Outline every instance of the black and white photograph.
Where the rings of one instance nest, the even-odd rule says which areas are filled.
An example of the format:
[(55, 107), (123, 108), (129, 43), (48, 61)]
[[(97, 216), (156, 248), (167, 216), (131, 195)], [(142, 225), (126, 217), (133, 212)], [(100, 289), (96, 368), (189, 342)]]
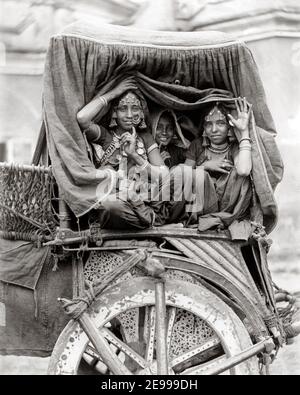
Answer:
[(300, 2), (294, 0), (0, 0), (0, 376), (47, 376), (66, 375), (97, 376), (98, 390), (199, 390), (201, 375), (300, 375)]

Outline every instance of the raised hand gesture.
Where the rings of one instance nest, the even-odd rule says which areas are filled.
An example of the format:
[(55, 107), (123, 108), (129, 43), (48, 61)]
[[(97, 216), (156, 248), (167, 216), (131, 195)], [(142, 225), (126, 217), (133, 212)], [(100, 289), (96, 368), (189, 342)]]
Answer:
[(132, 134), (128, 132), (123, 134), (122, 137), (121, 141), (121, 145), (123, 145), (124, 149), (124, 151), (129, 157), (134, 155), (135, 153), (136, 155), (136, 138), (137, 136), (135, 128), (133, 126)]
[(121, 81), (114, 89), (113, 88), (109, 94), (110, 96), (110, 100), (116, 99), (117, 98), (124, 94), (126, 91), (131, 90), (136, 90), (137, 88), (135, 81), (133, 77), (129, 77)]
[[(94, 97), (92, 101), (85, 106), (77, 114), (77, 118), (78, 122), (83, 130), (87, 128), (95, 117), (102, 111), (102, 109), (106, 107), (108, 103), (115, 99), (119, 97), (124, 93), (129, 90), (134, 90), (138, 89), (136, 85), (133, 77), (128, 77), (122, 81), (113, 89), (103, 95), (99, 94)], [(95, 137), (99, 137), (98, 132), (94, 133), (93, 132), (87, 137), (91, 140), (95, 139)]]
[(228, 119), (229, 117), (230, 123), (235, 127), (236, 135), (237, 133), (237, 138), (240, 139), (244, 135), (249, 133), (249, 121), (252, 109), (252, 105), (249, 105), (249, 108), (247, 103), (246, 98), (239, 98), (235, 100), (235, 101), (237, 113), (237, 119), (236, 119), (230, 114), (228, 114)]

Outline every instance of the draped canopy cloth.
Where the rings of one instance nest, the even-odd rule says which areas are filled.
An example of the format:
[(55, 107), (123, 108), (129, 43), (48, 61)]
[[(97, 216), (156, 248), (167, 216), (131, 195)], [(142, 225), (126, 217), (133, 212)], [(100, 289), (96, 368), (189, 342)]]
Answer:
[(50, 156), (54, 174), (60, 189), (61, 195), (78, 218), (86, 213), (102, 199), (97, 194), (96, 171), (88, 156), (83, 136), (76, 119), (77, 112), (99, 92), (103, 94), (108, 91), (127, 75), (134, 75), (138, 86), (146, 97), (161, 106), (180, 111), (201, 110), (204, 105), (216, 100), (230, 101), (232, 97), (245, 96), (252, 103), (256, 124), (251, 129), (251, 137), (253, 141), (253, 177), (255, 186), (264, 214), (265, 225), (269, 231), (275, 226), (277, 210), (273, 192), (282, 175), (282, 162), (273, 137), (276, 133), (271, 115), (266, 103), (264, 90), (251, 51), (243, 44), (222, 33), (211, 32), (180, 33), (143, 31), (106, 25), (94, 26), (76, 23), (66, 28), (64, 32), (52, 38), (50, 42), (46, 60), (44, 80), (44, 119)]

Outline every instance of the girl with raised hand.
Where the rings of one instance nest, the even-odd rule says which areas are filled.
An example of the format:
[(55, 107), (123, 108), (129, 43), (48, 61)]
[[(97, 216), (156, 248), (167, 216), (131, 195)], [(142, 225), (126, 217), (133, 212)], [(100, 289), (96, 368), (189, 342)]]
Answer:
[[(93, 143), (96, 148), (95, 163), (98, 170), (99, 179), (105, 179), (109, 177), (119, 178), (114, 192), (101, 201), (96, 214), (102, 226), (107, 228), (128, 229), (132, 228), (139, 229), (147, 228), (160, 222), (151, 206), (151, 189), (153, 185), (149, 181), (156, 183), (156, 187), (161, 179), (168, 174), (168, 169), (160, 155), (158, 147), (149, 130), (146, 123), (148, 112), (146, 101), (134, 83), (133, 77), (122, 81), (115, 89), (105, 95), (95, 98), (78, 113), (77, 119), (89, 142)], [(111, 115), (109, 130), (93, 122), (96, 115), (111, 103)]]
[(252, 168), (251, 145), (251, 140), (249, 136), (249, 123), (252, 106), (247, 104), (246, 99), (235, 99), (236, 117), (229, 113), (224, 105), (220, 103), (214, 104), (204, 116), (202, 137), (193, 141), (188, 151), (185, 164), (194, 168), (193, 179), (195, 202), (190, 206), (193, 212), (191, 223), (197, 217), (199, 230), (205, 230), (216, 227), (222, 228), (227, 227), (236, 220), (240, 220), (247, 217), (252, 194), (252, 190), (249, 176)]

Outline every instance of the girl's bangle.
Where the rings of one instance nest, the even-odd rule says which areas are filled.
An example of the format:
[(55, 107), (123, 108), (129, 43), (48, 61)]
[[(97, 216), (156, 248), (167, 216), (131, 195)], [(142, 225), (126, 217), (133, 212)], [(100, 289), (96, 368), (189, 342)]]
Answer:
[(103, 106), (105, 107), (108, 106), (108, 102), (107, 100), (104, 96), (100, 96), (98, 97), (97, 98), (98, 102)]
[(251, 144), (252, 142), (251, 138), (247, 137), (243, 137), (243, 139), (242, 137), (240, 141), (239, 139), (239, 144), (243, 141), (249, 141)]
[(246, 139), (242, 139), (239, 143), (239, 147), (241, 148), (242, 147), (250, 147), (252, 146), (248, 139), (244, 138)]
[(243, 146), (245, 147), (241, 147), (240, 146), (239, 151), (245, 150), (248, 151), (252, 151), (252, 148), (249, 146)]
[(150, 163), (146, 160), (145, 159), (142, 165), (136, 165), (137, 170), (140, 172), (145, 170), (149, 164)]
[(239, 148), (243, 148), (246, 147), (251, 149), (253, 147), (251, 145), (247, 143), (248, 144), (241, 144), (240, 143)]

